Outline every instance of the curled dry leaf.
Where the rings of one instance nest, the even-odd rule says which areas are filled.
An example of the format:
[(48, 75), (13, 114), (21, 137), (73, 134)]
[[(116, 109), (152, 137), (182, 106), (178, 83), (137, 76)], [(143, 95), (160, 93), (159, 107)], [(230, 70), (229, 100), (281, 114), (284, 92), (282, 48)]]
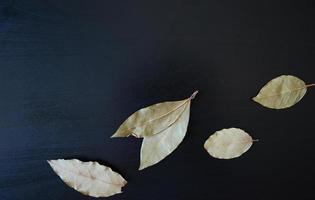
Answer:
[(210, 155), (216, 158), (223, 159), (228, 159), (235, 158), (240, 156), (248, 150), (251, 146), (253, 142), (258, 140), (253, 140), (252, 137), (242, 130), (237, 128), (230, 128), (228, 129), (223, 129), (219, 131), (217, 131), (207, 139), (204, 145), (204, 147), (208, 152)]
[(257, 102), (266, 107), (276, 109), (281, 109), (291, 107), (302, 99), (306, 92), (308, 87), (315, 86), (315, 84), (311, 84), (307, 85), (300, 79), (294, 76), (288, 75), (282, 75), (272, 80), (265, 85), (260, 91), (257, 96), (252, 99)]
[(139, 170), (140, 170), (153, 165), (157, 163), (173, 152), (182, 141), (186, 133), (189, 120), (190, 109), (191, 101), (199, 91), (195, 91), (189, 98), (179, 101), (166, 102), (160, 103), (141, 109), (133, 114), (123, 123), (112, 137), (126, 137), (130, 135), (137, 137), (143, 137), (143, 141), (140, 156), (140, 165)]
[(52, 160), (48, 161), (48, 162), (57, 175), (69, 186), (80, 192), (80, 193), (94, 197), (106, 197), (111, 196), (118, 193), (121, 193), (121, 189), (127, 182), (121, 175), (111, 170), (111, 168), (101, 165), (97, 162), (82, 162), (76, 159), (69, 160), (59, 159), (57, 160)]
[(150, 136), (159, 133), (163, 131), (174, 124), (182, 113), (186, 107), (187, 103), (198, 93), (196, 91), (191, 97), (184, 100), (178, 101), (165, 102), (152, 105), (141, 109), (132, 114), (117, 130), (112, 137), (127, 137), (131, 135), (137, 137), (141, 137)]

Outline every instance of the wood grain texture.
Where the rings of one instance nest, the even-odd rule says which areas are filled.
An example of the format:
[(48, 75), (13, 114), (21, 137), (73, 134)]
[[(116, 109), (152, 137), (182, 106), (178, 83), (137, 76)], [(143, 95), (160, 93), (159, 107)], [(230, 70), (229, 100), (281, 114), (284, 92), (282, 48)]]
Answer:
[[(3, 0), (0, 4), (0, 200), (71, 200), (90, 199), (66, 187), (52, 172), (45, 160), (64, 158), (77, 158), (83, 161), (96, 160), (101, 164), (109, 166), (127, 179), (129, 183), (122, 194), (108, 199), (127, 200), (256, 199), (314, 199), (313, 181), (315, 174), (315, 157), (312, 150), (315, 144), (314, 126), (315, 92), (311, 89), (300, 103), (289, 109), (281, 111), (266, 109), (250, 100), (263, 85), (271, 79), (282, 74), (296, 75), (309, 84), (315, 81), (315, 54), (314, 3), (310, 1), (223, 1), (219, 0), (181, 1), (89, 1), (17, 0), (13, 1)], [(124, 118), (138, 109), (162, 101), (183, 99), (197, 88), (200, 92), (192, 105), (190, 123), (185, 140), (174, 153), (157, 166), (138, 173), (140, 139), (109, 139)], [(230, 126), (241, 127), (250, 132), (252, 137), (261, 139), (242, 157), (230, 161), (212, 159), (203, 148), (204, 141), (215, 131)]]

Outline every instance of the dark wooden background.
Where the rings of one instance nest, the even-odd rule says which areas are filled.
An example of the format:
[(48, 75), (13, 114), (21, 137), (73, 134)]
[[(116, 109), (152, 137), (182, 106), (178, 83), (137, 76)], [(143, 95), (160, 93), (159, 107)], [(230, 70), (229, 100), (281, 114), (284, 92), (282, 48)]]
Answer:
[[(315, 9), (315, 1), (254, 1), (198, 0), (140, 1), (68, 0), (64, 1), (48, 0), (1, 0), (0, 5), (0, 200), (67, 200), (94, 199), (82, 195), (67, 186), (55, 175), (46, 162), (47, 159), (68, 158), (78, 158), (84, 161), (95, 160), (120, 172), (129, 182), (122, 194), (107, 198), (113, 200), (147, 200), (262, 199), (314, 199), (315, 154), (314, 111), (315, 89), (310, 89), (302, 101), (292, 108), (284, 110), (269, 110), (250, 100), (266, 82), (281, 74), (291, 74), (300, 77), (307, 83), (315, 83)], [(140, 108), (162, 101), (187, 98), (196, 88), (201, 91), (192, 104), (190, 123), (185, 140), (172, 154), (160, 163), (143, 171), (138, 171), (141, 140), (132, 138), (109, 139), (117, 127), (132, 113)], [(260, 141), (241, 157), (231, 160), (220, 160), (211, 158), (202, 147), (204, 142), (214, 131), (228, 127), (241, 127)]]

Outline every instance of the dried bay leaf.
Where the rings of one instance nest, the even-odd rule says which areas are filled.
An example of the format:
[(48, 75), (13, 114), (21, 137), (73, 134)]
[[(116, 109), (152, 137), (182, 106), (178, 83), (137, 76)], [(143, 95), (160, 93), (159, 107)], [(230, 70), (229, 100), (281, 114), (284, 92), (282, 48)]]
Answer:
[(184, 110), (186, 105), (197, 93), (196, 91), (192, 96), (186, 99), (180, 101), (176, 101), (166, 102), (155, 104), (139, 110), (134, 113), (129, 117), (125, 121), (117, 130), (112, 137), (127, 137), (131, 135), (139, 138), (152, 135), (159, 133), (163, 131), (173, 124), (178, 118)]
[(315, 84), (305, 85), (304, 81), (294, 76), (288, 75), (283, 75), (273, 79), (266, 84), (260, 91), (257, 96), (252, 99), (257, 102), (266, 107), (276, 109), (282, 109), (287, 108), (292, 106), (301, 100), (306, 93), (308, 87), (315, 86)]
[[(131, 135), (138, 137), (142, 137), (148, 135), (153, 135), (159, 132), (167, 127), (171, 122), (176, 120), (179, 114), (178, 114), (184, 106), (187, 100), (181, 100), (183, 101), (166, 102), (160, 103), (141, 109), (130, 116), (118, 129), (112, 137), (127, 137)], [(143, 132), (144, 129), (151, 130), (151, 132)], [(158, 125), (155, 131), (154, 126), (157, 122)], [(159, 124), (162, 122), (161, 126)]]
[(223, 129), (219, 131), (217, 131), (212, 135), (208, 138), (204, 144), (204, 147), (210, 155), (216, 158), (223, 159), (229, 159), (239, 157), (249, 149), (254, 141), (259, 141), (257, 140), (253, 140), (251, 136), (241, 129), (237, 128), (230, 128), (228, 129)]
[(139, 170), (141, 170), (157, 163), (173, 152), (182, 141), (186, 133), (189, 120), (191, 100), (195, 97), (198, 91), (195, 91), (190, 97), (181, 101), (176, 101), (160, 103), (141, 109), (133, 114), (123, 123), (112, 137), (125, 137), (132, 135), (139, 138), (143, 137), (140, 155), (140, 165)]
[(166, 115), (160, 117), (154, 120), (148, 122), (140, 126), (136, 127), (133, 131), (133, 135), (136, 135), (134, 136), (138, 137), (145, 136), (143, 137), (154, 135), (161, 132), (166, 129), (174, 123), (179, 117), (183, 111), (184, 111), (185, 107), (189, 101), (187, 99), (182, 105), (170, 113)]
[(111, 196), (115, 194), (122, 193), (121, 188), (127, 184), (127, 181), (119, 174), (111, 170), (111, 168), (101, 165), (97, 162), (82, 162), (76, 159), (69, 160), (59, 159), (57, 160), (52, 160), (48, 161), (48, 162), (57, 175), (69, 186), (73, 188), (83, 194), (94, 197), (106, 197)]
[(150, 136), (144, 137), (141, 148), (140, 159), (140, 165), (139, 170), (146, 168), (155, 164), (162, 160), (176, 149), (178, 145), (182, 142), (186, 134), (187, 129), (189, 120), (190, 108), (190, 100), (185, 107), (185, 109), (181, 115), (175, 123), (164, 131), (158, 134)]

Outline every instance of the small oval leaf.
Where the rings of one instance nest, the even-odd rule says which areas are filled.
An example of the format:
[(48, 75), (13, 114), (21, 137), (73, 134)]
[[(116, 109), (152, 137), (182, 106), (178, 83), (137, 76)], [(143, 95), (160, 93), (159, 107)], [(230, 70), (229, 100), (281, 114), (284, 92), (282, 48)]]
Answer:
[(48, 162), (57, 175), (69, 186), (73, 188), (83, 194), (94, 197), (106, 197), (111, 196), (118, 193), (121, 193), (121, 189), (127, 182), (121, 175), (111, 170), (111, 168), (101, 165), (97, 162), (82, 162), (76, 159), (69, 160), (60, 159), (56, 160), (52, 160), (48, 161)]
[(223, 129), (219, 131), (217, 131), (207, 139), (204, 145), (204, 147), (208, 152), (210, 155), (216, 158), (223, 159), (228, 159), (235, 158), (240, 156), (248, 150), (251, 146), (253, 141), (251, 136), (249, 135), (244, 131), (240, 129), (236, 128), (231, 128), (227, 129)]
[(283, 75), (273, 79), (264, 86), (260, 91), (257, 96), (253, 98), (253, 100), (268, 108), (279, 109), (287, 108), (292, 106), (301, 100), (305, 94), (307, 90), (307, 87), (304, 82), (300, 79), (296, 77), (289, 75)]

